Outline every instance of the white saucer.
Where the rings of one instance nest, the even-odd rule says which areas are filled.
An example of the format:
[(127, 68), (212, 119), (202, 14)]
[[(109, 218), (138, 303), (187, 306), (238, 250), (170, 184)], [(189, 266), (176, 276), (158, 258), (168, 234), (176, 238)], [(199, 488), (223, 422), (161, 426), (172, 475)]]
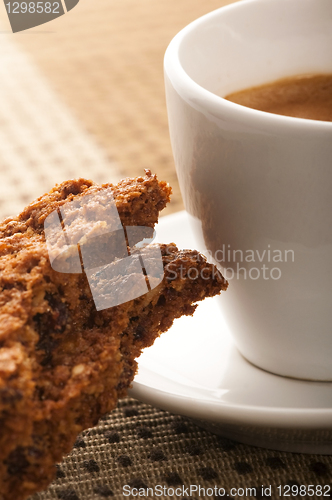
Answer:
[[(199, 425), (226, 437), (248, 444), (279, 450), (296, 452), (332, 454), (332, 383), (299, 381), (274, 375), (257, 368), (245, 360), (236, 349), (225, 324), (218, 303), (220, 298), (207, 299), (199, 305), (193, 317), (184, 317), (176, 320), (171, 329), (156, 340), (155, 344), (144, 352), (139, 360), (139, 370), (130, 393), (132, 397), (165, 410), (195, 419)], [(157, 229), (158, 241), (166, 243), (174, 242), (181, 248), (196, 248), (186, 211), (161, 218)]]

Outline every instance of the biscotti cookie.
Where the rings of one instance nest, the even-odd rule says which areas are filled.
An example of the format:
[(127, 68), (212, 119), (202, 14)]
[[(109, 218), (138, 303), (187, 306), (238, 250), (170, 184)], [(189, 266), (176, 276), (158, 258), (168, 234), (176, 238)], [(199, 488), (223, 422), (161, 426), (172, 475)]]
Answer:
[[(151, 243), (151, 232), (170, 196), (170, 187), (147, 171), (144, 177), (123, 180), (117, 185), (98, 185), (83, 179), (64, 182), (28, 206), (19, 216), (5, 220), (0, 227), (0, 500), (24, 500), (30, 495), (47, 487), (55, 476), (55, 466), (72, 447), (78, 434), (83, 430), (96, 424), (101, 416), (112, 410), (131, 384), (136, 371), (136, 360), (143, 348), (148, 346), (180, 316), (192, 314), (198, 301), (227, 289), (227, 283), (220, 273), (196, 251), (179, 251), (174, 244), (158, 245)], [(120, 250), (109, 235), (119, 242)], [(188, 273), (191, 268), (197, 269), (197, 273)]]

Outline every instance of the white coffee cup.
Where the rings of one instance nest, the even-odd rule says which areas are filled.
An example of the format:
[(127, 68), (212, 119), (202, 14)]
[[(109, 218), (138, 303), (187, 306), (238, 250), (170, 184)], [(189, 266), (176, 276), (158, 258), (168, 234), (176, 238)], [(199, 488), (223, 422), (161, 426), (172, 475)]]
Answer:
[(220, 264), (230, 282), (229, 290), (221, 296), (223, 313), (238, 348), (245, 358), (259, 367), (280, 375), (311, 380), (332, 381), (332, 123), (275, 115), (240, 106), (220, 97), (232, 92), (296, 75), (332, 73), (332, 0), (243, 0), (205, 15), (182, 30), (170, 43), (165, 56), (165, 83), (171, 141), (180, 186), (185, 206), (191, 216), (200, 247), (207, 249)]

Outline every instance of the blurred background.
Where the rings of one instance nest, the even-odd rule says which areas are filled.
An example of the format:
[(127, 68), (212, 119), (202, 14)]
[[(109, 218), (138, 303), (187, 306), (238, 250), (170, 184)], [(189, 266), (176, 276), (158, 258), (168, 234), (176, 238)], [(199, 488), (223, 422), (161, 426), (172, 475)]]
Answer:
[(81, 0), (76, 7), (65, 15), (43, 25), (16, 34), (12, 33), (3, 3), (0, 8), (0, 216), (13, 215), (34, 199), (50, 189), (56, 183), (73, 177), (87, 177), (97, 182), (115, 182), (123, 177), (141, 175), (147, 167), (160, 178), (169, 182), (173, 189), (172, 201), (164, 214), (183, 209), (175, 171), (168, 130), (163, 77), (163, 57), (167, 46), (175, 34), (194, 19), (229, 2), (229, 0), (120, 0)]

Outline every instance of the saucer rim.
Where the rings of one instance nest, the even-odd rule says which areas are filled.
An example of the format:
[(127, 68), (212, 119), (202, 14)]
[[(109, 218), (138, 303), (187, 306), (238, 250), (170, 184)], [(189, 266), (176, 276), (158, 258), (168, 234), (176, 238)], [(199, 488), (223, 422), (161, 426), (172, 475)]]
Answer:
[[(139, 380), (139, 374), (152, 370), (141, 364), (138, 359), (138, 373), (134, 380), (131, 388), (128, 392), (129, 396), (156, 407), (194, 419), (199, 419), (217, 424), (231, 424), (237, 426), (272, 427), (276, 430), (332, 430), (332, 408), (315, 407), (311, 408), (285, 408), (277, 406), (245, 405), (230, 403), (216, 399), (194, 398), (188, 395), (182, 395), (155, 387)], [(184, 210), (164, 216), (159, 219), (158, 227), (162, 229), (171, 226), (184, 226), (190, 229), (188, 213)], [(307, 385), (318, 384), (330, 385), (332, 390), (332, 382), (327, 381), (323, 382), (293, 379), (272, 374), (253, 365), (252, 366), (264, 376), (264, 374), (279, 377), (285, 380), (285, 384), (289, 381), (295, 381)], [(178, 387), (185, 389), (185, 385), (162, 376), (168, 380), (171, 388)], [(198, 388), (198, 385), (190, 381), (190, 386)], [(247, 362), (242, 356), (243, 362)], [(217, 300), (213, 298), (208, 300)]]

